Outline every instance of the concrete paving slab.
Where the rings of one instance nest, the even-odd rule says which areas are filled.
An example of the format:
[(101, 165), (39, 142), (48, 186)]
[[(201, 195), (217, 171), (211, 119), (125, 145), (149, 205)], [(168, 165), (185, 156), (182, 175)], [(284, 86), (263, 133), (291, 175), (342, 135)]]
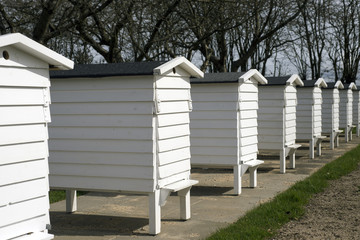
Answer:
[(148, 197), (136, 195), (123, 195), (115, 193), (104, 193), (92, 192), (78, 198), (78, 211), (73, 214), (65, 214), (65, 200), (51, 205), (50, 213), (52, 228), (51, 233), (55, 235), (55, 240), (97, 240), (148, 239), (172, 239), (176, 240), (191, 239), (203, 239), (210, 235), (218, 229), (222, 228), (235, 221), (247, 212), (262, 203), (266, 202), (295, 183), (307, 177), (325, 164), (333, 160), (360, 144), (360, 138), (354, 137), (352, 141), (345, 144), (341, 138), (340, 147), (330, 151), (328, 142), (323, 142), (322, 155), (312, 160), (308, 158), (308, 152), (307, 143), (304, 143), (302, 148), (296, 152), (296, 169), (288, 169), (285, 174), (280, 174), (278, 156), (268, 153), (261, 153), (265, 162), (258, 170), (258, 188), (249, 188), (249, 177), (247, 173), (243, 178), (243, 187), (241, 196), (235, 196), (232, 188), (233, 182), (232, 169), (192, 169), (192, 178), (201, 181), (198, 185), (194, 186), (191, 191), (191, 205), (192, 219), (185, 221), (179, 220), (179, 198), (175, 195), (171, 195), (162, 210), (162, 218), (161, 233), (156, 236), (148, 236)]

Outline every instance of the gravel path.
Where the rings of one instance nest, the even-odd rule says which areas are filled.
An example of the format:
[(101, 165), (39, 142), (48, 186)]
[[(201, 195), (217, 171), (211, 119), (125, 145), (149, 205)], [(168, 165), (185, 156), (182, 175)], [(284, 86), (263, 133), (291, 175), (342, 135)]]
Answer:
[(272, 239), (280, 240), (299, 239), (297, 240), (318, 239), (324, 239), (328, 240), (333, 239), (352, 239), (356, 240), (360, 239), (360, 165), (359, 168), (350, 174), (335, 181), (331, 181), (328, 188), (322, 193), (316, 195), (310, 200), (309, 204), (306, 208), (306, 213), (302, 218), (290, 222), (281, 228), (278, 235)]

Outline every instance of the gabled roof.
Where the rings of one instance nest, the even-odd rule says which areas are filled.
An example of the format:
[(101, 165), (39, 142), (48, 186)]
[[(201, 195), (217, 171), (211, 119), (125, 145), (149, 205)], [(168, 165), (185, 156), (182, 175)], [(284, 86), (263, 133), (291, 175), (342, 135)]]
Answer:
[(12, 46), (37, 58), (40, 59), (55, 68), (67, 70), (65, 69), (72, 69), (74, 65), (73, 61), (70, 60), (50, 49), (23, 35), (19, 33), (14, 33), (12, 34), (0, 35), (0, 47)]
[(316, 80), (307, 80), (303, 81), (304, 85), (303, 87), (321, 87), (325, 88), (327, 87), (327, 83), (326, 82), (323, 78), (320, 78)]
[(51, 71), (50, 74), (51, 78), (91, 78), (100, 77), (123, 76), (150, 75), (161, 75), (173, 69), (174, 67), (179, 66), (185, 70), (191, 75), (197, 77), (202, 77), (203, 73), (194, 65), (186, 59), (182, 57), (179, 57), (167, 62), (160, 61), (144, 62), (131, 62), (119, 63), (97, 64), (83, 64), (75, 65), (74, 69), (69, 71)]
[(346, 89), (357, 90), (357, 88), (355, 84), (356, 83), (351, 82), (353, 83), (347, 84), (343, 84), (345, 90)]
[(267, 84), (267, 80), (261, 73), (254, 69), (252, 69), (246, 72), (232, 72), (212, 73), (208, 73), (204, 74), (204, 78), (200, 79), (195, 78), (191, 78), (191, 83), (193, 84), (197, 84), (218, 83), (228, 83), (245, 82), (249, 80), (251, 78), (253, 78), (261, 84)]
[(331, 89), (337, 88), (338, 89), (343, 89), (344, 87), (344, 86), (341, 81), (336, 81), (338, 82), (331, 82), (327, 83), (328, 87), (326, 88)]
[(297, 74), (294, 74), (290, 76), (272, 77), (266, 77), (266, 78), (268, 81), (268, 85), (287, 85), (300, 86), (304, 86), (304, 84), (303, 82)]

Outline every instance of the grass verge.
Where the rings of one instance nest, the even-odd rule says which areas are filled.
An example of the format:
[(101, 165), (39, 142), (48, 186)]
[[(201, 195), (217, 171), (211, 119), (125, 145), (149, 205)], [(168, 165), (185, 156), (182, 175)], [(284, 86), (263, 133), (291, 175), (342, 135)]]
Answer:
[(328, 181), (337, 179), (357, 169), (360, 162), (360, 144), (356, 148), (346, 153), (342, 156), (324, 166), (312, 175), (302, 181), (296, 183), (290, 188), (277, 196), (272, 200), (248, 212), (245, 216), (241, 218), (235, 223), (223, 229), (217, 231), (215, 234), (208, 238), (208, 240), (228, 239), (267, 239), (275, 235), (277, 230), (283, 225), (291, 220), (300, 218), (304, 213), (305, 206), (314, 194), (324, 191), (328, 185)]
[[(66, 194), (65, 190), (51, 190), (49, 193), (49, 198), (50, 204), (53, 203), (63, 200), (66, 198)], [(83, 195), (87, 193), (88, 192), (82, 191), (77, 191), (77, 196)]]

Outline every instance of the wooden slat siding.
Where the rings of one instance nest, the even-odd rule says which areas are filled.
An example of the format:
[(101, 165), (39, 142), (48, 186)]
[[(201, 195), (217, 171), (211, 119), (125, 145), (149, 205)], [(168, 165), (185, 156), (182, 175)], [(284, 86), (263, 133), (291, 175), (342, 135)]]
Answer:
[(360, 121), (360, 110), (359, 112), (360, 104), (360, 95), (358, 90), (353, 92), (353, 122), (354, 124), (358, 124)]
[[(295, 143), (296, 121), (296, 105), (297, 101), (296, 92), (296, 88), (292, 86), (266, 86), (259, 89), (259, 112), (258, 116), (259, 128), (259, 149), (282, 149), (286, 145), (290, 145)], [(277, 112), (275, 113), (265, 109), (269, 107), (274, 108), (278, 108)], [(266, 135), (265, 132), (269, 132), (274, 135)]]
[[(157, 173), (159, 186), (162, 186), (185, 179), (190, 178), (190, 137), (189, 114), (190, 110), (189, 105), (189, 100), (191, 100), (190, 91), (190, 79), (187, 77), (182, 77), (172, 73), (172, 76), (167, 76), (156, 78), (155, 87), (155, 100), (160, 101), (160, 110), (157, 115), (157, 124), (158, 128), (156, 132), (157, 144), (157, 160), (158, 168)], [(178, 115), (182, 116), (184, 122), (178, 122), (178, 120), (172, 121)], [(177, 69), (176, 72), (181, 73), (182, 69)]]
[(30, 181), (34, 179), (41, 178), (45, 178), (46, 175), (47, 177), (48, 172), (47, 159), (42, 159), (38, 160), (27, 162), (18, 163), (6, 165), (2, 165), (0, 169), (0, 181), (1, 185), (5, 185), (19, 183), (19, 182)]
[(286, 97), (285, 118), (285, 141), (284, 143), (286, 146), (294, 144), (296, 139), (296, 113), (293, 112), (294, 108), (296, 108), (297, 100), (297, 91), (296, 87), (291, 86), (287, 86), (285, 90)]
[(0, 106), (27, 105), (43, 105), (44, 103), (44, 91), (43, 87), (36, 88), (34, 87), (27, 87), (29, 88), (19, 87), (16, 88), (12, 87), (2, 87), (0, 84)]
[(47, 126), (44, 124), (37, 124), (35, 125), (30, 125), (8, 126), (0, 126), (0, 146), (3, 145), (26, 143), (34, 142), (45, 141), (48, 139), (47, 132)]
[(83, 164), (63, 163), (52, 163), (50, 166), (50, 171), (52, 175), (65, 176), (93, 177), (103, 177), (105, 176), (111, 178), (141, 179), (153, 179), (152, 166), (130, 166), (120, 165), (117, 163), (113, 165), (107, 164), (91, 164), (87, 163)]
[[(91, 152), (115, 152), (121, 154), (122, 152), (129, 153), (152, 153), (152, 140), (100, 140), (102, 141), (91, 139), (57, 139), (53, 137), (49, 140), (50, 156), (51, 158), (51, 151), (62, 151), (77, 152), (75, 151), (84, 152), (88, 151)], [(148, 159), (146, 160), (143, 161), (149, 161)], [(50, 159), (51, 163), (53, 161)]]
[(66, 176), (58, 175), (52, 175), (49, 179), (50, 184), (51, 188), (56, 189), (70, 189), (98, 191), (121, 191), (145, 193), (150, 192), (155, 188), (154, 181), (149, 181), (149, 179), (140, 179), (112, 178), (108, 178), (105, 176), (95, 178), (90, 176), (72, 176), (64, 175)]
[(43, 216), (39, 216), (39, 217), (27, 220), (27, 221), (15, 223), (16, 224), (9, 225), (3, 228), (0, 228), (0, 236), (2, 236), (4, 240), (5, 239), (10, 239), (14, 237), (17, 237), (18, 230), (21, 229), (23, 234), (24, 233), (35, 232), (39, 232), (44, 231), (44, 226), (50, 221), (44, 219), (50, 219), (47, 217)]
[[(127, 128), (127, 127), (132, 128), (134, 127), (139, 128), (144, 128), (149, 127), (149, 124), (152, 120), (152, 115), (136, 115), (136, 118), (132, 115), (111, 114), (101, 115), (88, 115), (68, 114), (70, 115), (53, 114), (53, 110), (51, 108), (52, 116), (52, 122), (49, 127), (112, 127), (116, 128), (120, 127)], [(173, 118), (179, 121), (177, 122), (182, 123), (186, 122), (186, 119), (183, 119), (181, 115)]]
[(339, 116), (339, 123), (341, 128), (345, 128), (348, 125), (352, 125), (352, 117), (353, 119), (352, 112), (352, 101), (353, 103), (352, 90), (350, 89), (346, 90), (340, 90), (340, 102), (339, 111), (340, 109)]
[[(8, 185), (0, 187), (0, 196), (2, 196), (0, 199), (0, 208), (10, 203), (12, 204), (43, 196), (46, 196), (46, 192), (44, 195), (44, 189), (48, 191), (48, 179), (46, 178), (39, 178), (41, 179), (36, 179), (25, 182), (23, 182), (15, 184)], [(28, 190), (30, 191), (25, 191)]]
[(47, 196), (43, 197), (37, 198), (22, 202), (17, 204), (9, 205), (5, 207), (0, 208), (0, 216), (7, 216), (0, 218), (0, 229), (9, 225), (17, 223), (26, 220), (41, 216), (45, 218), (48, 213), (49, 205), (49, 201)]
[(44, 158), (47, 154), (47, 148), (46, 150), (47, 144), (44, 142), (36, 142), (34, 143), (19, 144), (13, 145), (0, 146), (0, 156), (8, 156), (4, 159), (1, 159), (0, 166), (2, 165), (16, 163)]
[[(272, 86), (266, 86), (262, 87), (259, 87), (259, 99), (258, 122), (258, 149), (281, 149), (284, 145), (284, 135), (283, 137), (284, 129), (284, 108), (283, 110), (284, 102), (284, 87)], [(270, 130), (272, 133), (274, 129), (274, 135), (267, 135), (266, 132)]]
[[(50, 183), (52, 188), (96, 189), (101, 190), (120, 190), (124, 187), (123, 182), (129, 184), (127, 191), (140, 191), (151, 192), (154, 186), (153, 164), (153, 128), (152, 123), (154, 90), (152, 76), (134, 77), (126, 76), (122, 77), (110, 77), (91, 79), (53, 79), (51, 89), (53, 122), (49, 125), (50, 171)], [(68, 182), (65, 178), (81, 179), (76, 184), (63, 185)], [(107, 181), (112, 185), (106, 187)], [(86, 179), (91, 182), (87, 183), (82, 179)], [(138, 180), (143, 186), (137, 184)], [(114, 187), (116, 181), (118, 186)]]
[(62, 152), (64, 151), (51, 151), (51, 156), (52, 162), (57, 163), (66, 163), (73, 164), (71, 163), (80, 164), (96, 164), (100, 162), (104, 164), (112, 165), (116, 165), (120, 162), (126, 166), (153, 166), (152, 161), (143, 161), (146, 159), (152, 158), (152, 153), (122, 153), (120, 154), (116, 152), (93, 152), (85, 151), (87, 152), (73, 151), (75, 152), (68, 151)]
[(45, 123), (44, 111), (44, 107), (42, 106), (2, 106), (4, 107), (0, 107), (0, 125), (10, 125), (29, 124)]
[(296, 111), (296, 139), (303, 140), (307, 140), (312, 139), (313, 135), (313, 125), (314, 117), (313, 119), (314, 109), (314, 87), (311, 87), (307, 88), (297, 88), (298, 103)]
[[(221, 84), (193, 84), (192, 87), (193, 112), (190, 113), (191, 125), (191, 165), (232, 165), (236, 164), (237, 158), (237, 104), (239, 97), (237, 93), (238, 83), (223, 83)], [(223, 151), (224, 148), (228, 149), (232, 149), (229, 154)]]
[(78, 126), (74, 127), (54, 127), (52, 126), (49, 130), (49, 134), (51, 138), (56, 137), (56, 139), (82, 139), (95, 140), (93, 139), (100, 140), (135, 140), (152, 139), (152, 129), (143, 127), (132, 128), (128, 127), (115, 127), (111, 126), (107, 127), (82, 127)]
[[(2, 73), (2, 76), (12, 76), (10, 77), (4, 77), (0, 78), (0, 86), (17, 87), (49, 87), (50, 85), (49, 78), (49, 74), (47, 69), (31, 69), (19, 68), (15, 69), (6, 67), (1, 67), (0, 65), (0, 69)], [(26, 78), (23, 77), (26, 76)], [(16, 81), (13, 80), (16, 79)]]

